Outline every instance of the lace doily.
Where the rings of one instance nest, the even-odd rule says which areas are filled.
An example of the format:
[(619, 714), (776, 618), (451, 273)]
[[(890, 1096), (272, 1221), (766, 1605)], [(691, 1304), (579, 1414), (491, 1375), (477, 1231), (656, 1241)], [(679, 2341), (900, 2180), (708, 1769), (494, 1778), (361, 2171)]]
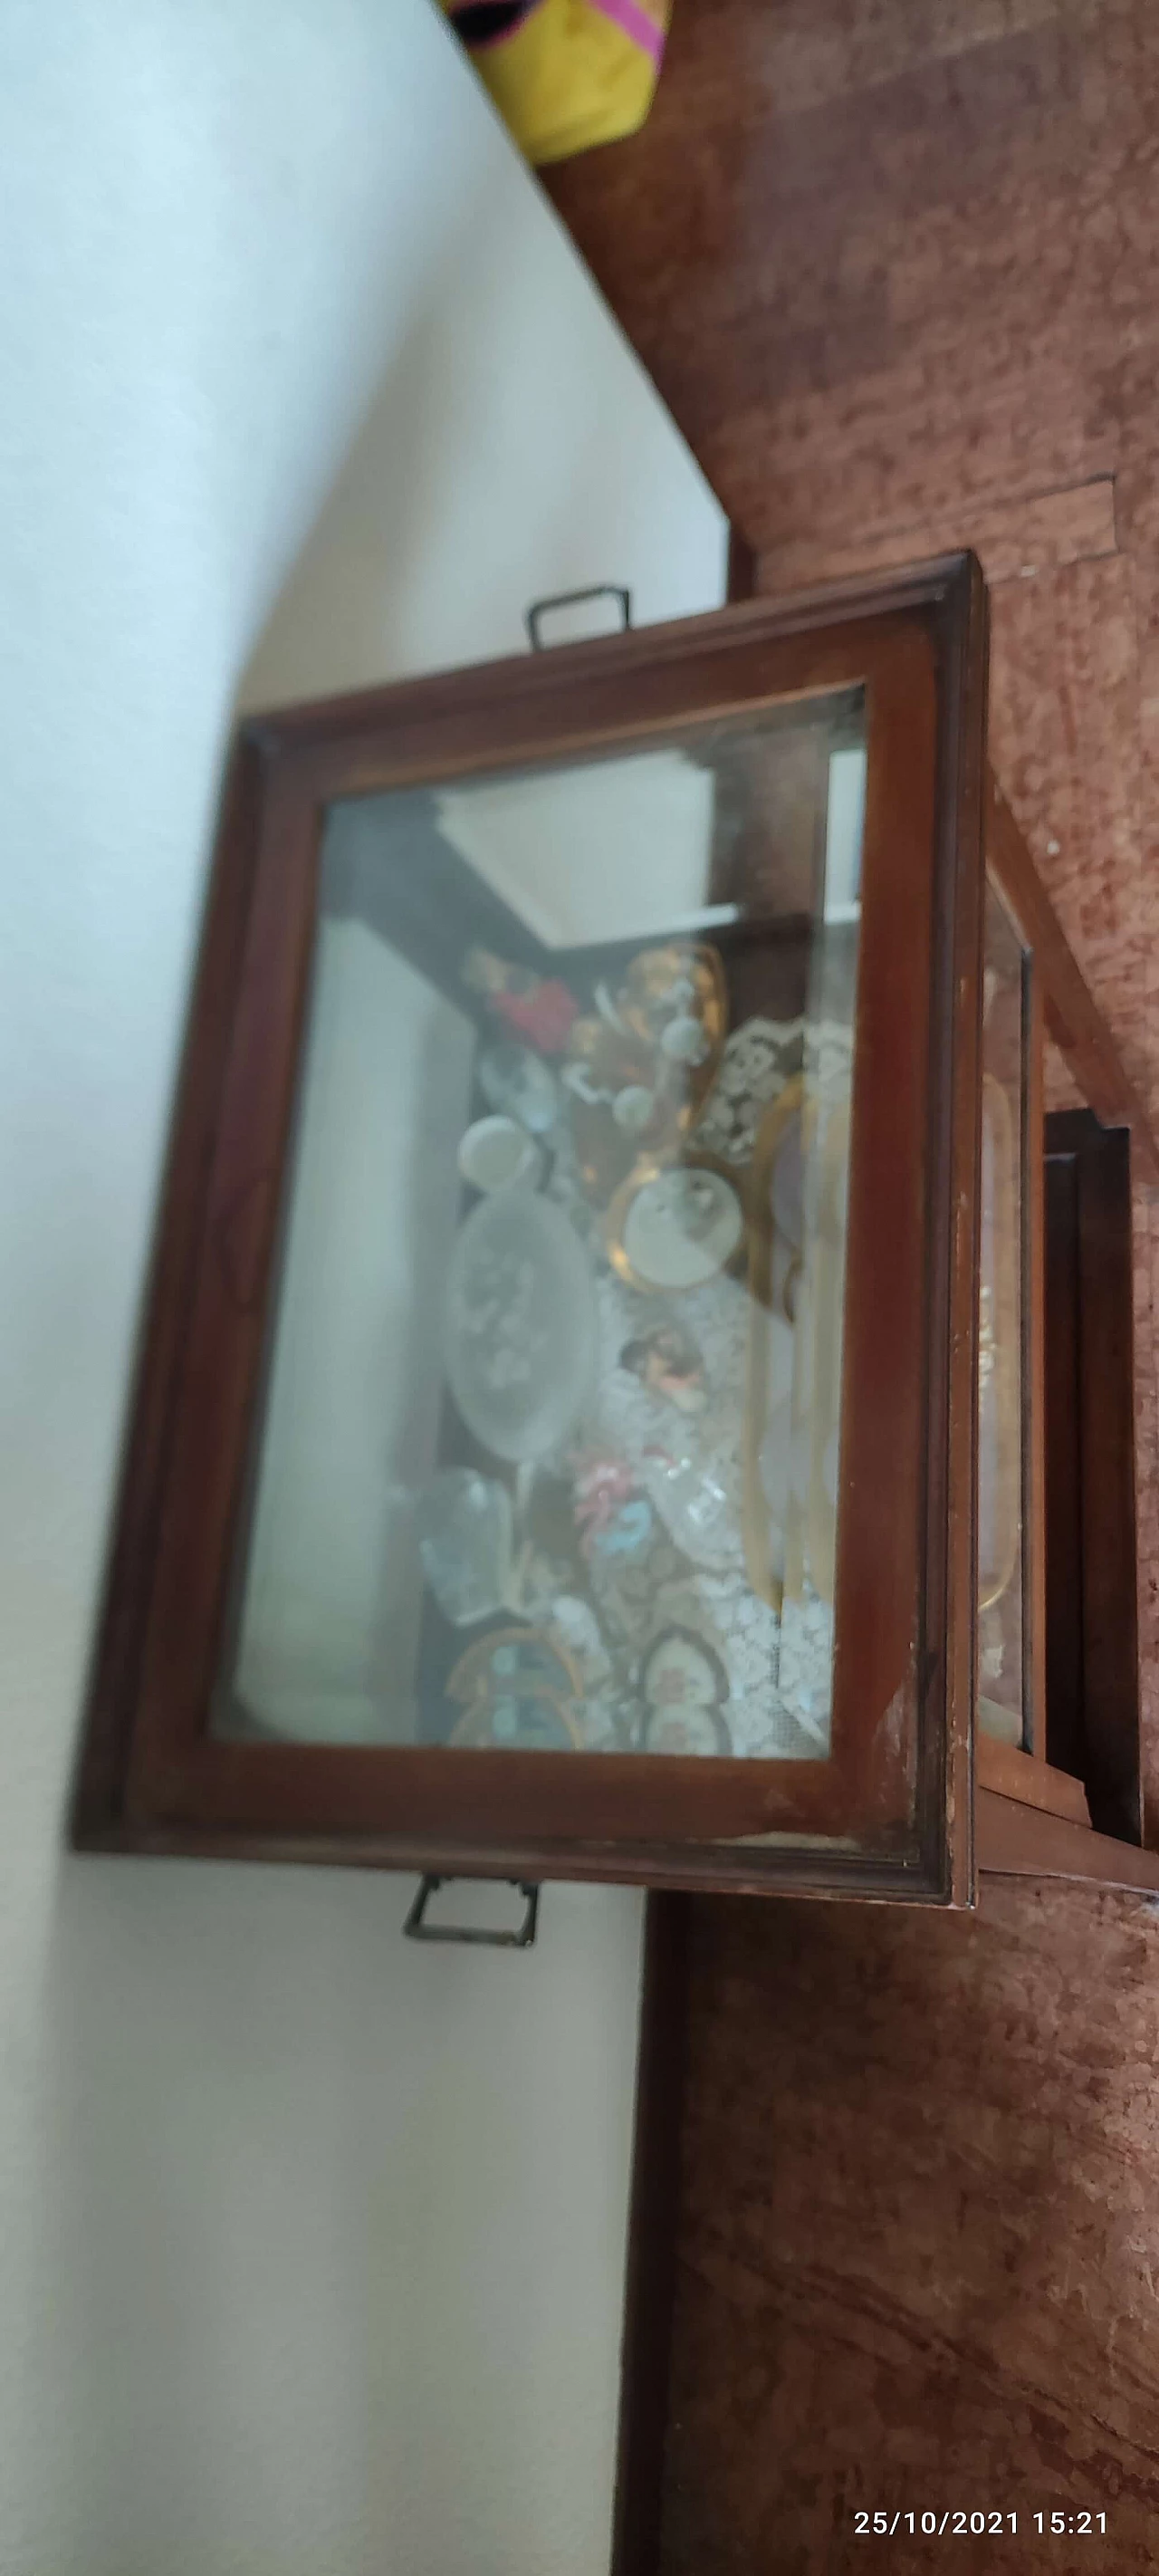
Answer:
[(742, 1165), (750, 1160), (762, 1115), (777, 1095), (802, 1068), (804, 1021), (799, 1017), (783, 1023), (756, 1016), (734, 1030), (726, 1041), (716, 1081), (696, 1127), (696, 1145), (729, 1161)]

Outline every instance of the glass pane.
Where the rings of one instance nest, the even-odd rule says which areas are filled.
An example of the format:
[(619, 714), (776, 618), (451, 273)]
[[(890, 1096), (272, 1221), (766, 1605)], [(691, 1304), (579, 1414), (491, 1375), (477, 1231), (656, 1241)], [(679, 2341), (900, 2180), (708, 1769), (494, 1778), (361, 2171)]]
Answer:
[(219, 1730), (317, 1742), (824, 1758), (829, 1742), (849, 1123), (865, 753), (861, 693), (843, 693), (657, 749), (343, 803), (330, 811), (321, 857), (317, 944), (262, 1412), (215, 1721)]
[(1024, 950), (995, 889), (988, 882), (985, 906), (979, 1353), (979, 1619), (978, 1724), (983, 1731), (1020, 1747), (1025, 1737), (1022, 1394), (1024, 1354), (1024, 1109), (1026, 1042)]

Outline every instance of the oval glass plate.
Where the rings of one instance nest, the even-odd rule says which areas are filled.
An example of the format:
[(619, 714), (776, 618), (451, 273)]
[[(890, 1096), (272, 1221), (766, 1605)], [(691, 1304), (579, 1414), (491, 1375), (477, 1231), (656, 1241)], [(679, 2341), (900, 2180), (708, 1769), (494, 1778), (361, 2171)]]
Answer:
[(498, 1458), (511, 1462), (542, 1456), (558, 1442), (576, 1419), (592, 1384), (596, 1361), (597, 1315), (594, 1286), (587, 1255), (562, 1209), (518, 1186), (479, 1203), (457, 1236), (449, 1269), (444, 1350), (448, 1384), (466, 1428)]

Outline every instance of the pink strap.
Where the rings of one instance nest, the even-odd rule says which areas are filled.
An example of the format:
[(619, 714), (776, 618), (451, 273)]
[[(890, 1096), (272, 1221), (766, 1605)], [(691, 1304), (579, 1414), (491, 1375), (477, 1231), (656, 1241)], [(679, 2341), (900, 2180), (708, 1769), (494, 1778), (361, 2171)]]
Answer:
[(665, 40), (664, 32), (651, 18), (637, 0), (591, 0), (591, 5), (614, 24), (658, 65), (662, 58)]

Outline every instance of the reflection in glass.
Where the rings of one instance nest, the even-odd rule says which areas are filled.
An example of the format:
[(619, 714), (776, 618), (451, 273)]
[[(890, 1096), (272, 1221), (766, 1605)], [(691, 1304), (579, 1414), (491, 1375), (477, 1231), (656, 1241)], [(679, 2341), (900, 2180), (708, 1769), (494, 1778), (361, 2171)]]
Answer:
[(865, 757), (861, 696), (846, 692), (656, 750), (342, 803), (331, 810), (322, 848), (316, 950), (266, 1374), (214, 1724), (221, 1731), (314, 1742), (815, 1758), (829, 1750), (847, 1188)]
[(984, 990), (979, 1311), (978, 1725), (984, 1732), (1021, 1747), (1025, 1734), (1023, 1599), (1023, 1483), (1022, 1392), (1024, 1337), (1023, 1295), (1025, 1014), (1023, 948), (994, 887), (987, 882), (984, 925)]

